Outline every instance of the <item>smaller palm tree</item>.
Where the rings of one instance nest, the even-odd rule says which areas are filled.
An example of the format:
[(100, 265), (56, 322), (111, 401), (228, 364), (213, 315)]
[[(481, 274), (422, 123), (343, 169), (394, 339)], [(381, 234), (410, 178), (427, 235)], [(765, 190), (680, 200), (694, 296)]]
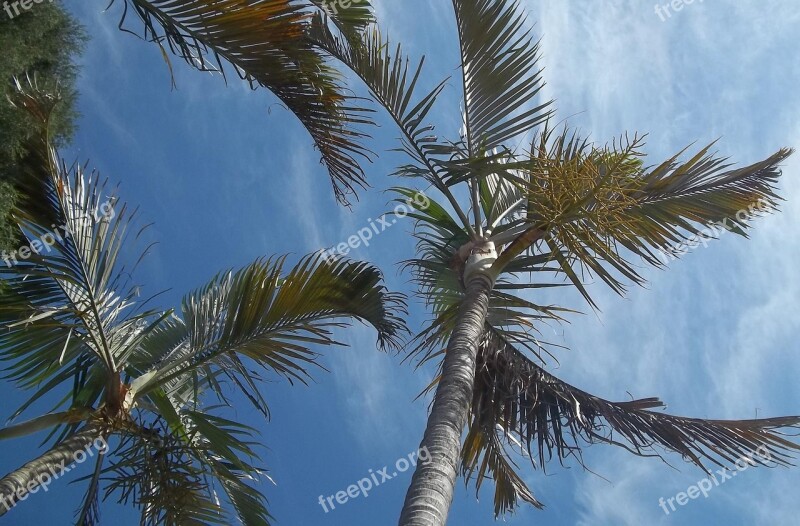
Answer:
[(402, 297), (386, 291), (379, 271), (366, 263), (309, 256), (290, 269), (284, 257), (260, 259), (238, 271), (220, 273), (205, 286), (185, 296), (178, 312), (149, 309), (130, 280), (132, 270), (122, 267), (118, 255), (129, 243), (128, 232), (136, 211), (106, 195), (110, 189), (93, 173), (88, 175), (78, 166), (67, 168), (47, 141), (47, 120), (55, 100), (33, 89), (17, 94), (15, 103), (28, 109), (42, 125), (42, 132), (28, 147), (16, 220), (28, 243), (2, 270), (4, 289), (0, 297), (0, 358), (6, 365), (6, 377), (23, 389), (36, 389), (30, 399), (11, 416), (15, 420), (36, 401), (58, 400), (50, 413), (0, 430), (0, 440), (48, 430), (55, 444), (43, 454), (0, 479), (1, 516), (62, 466), (69, 466), (83, 450), (100, 441), (112, 446), (98, 455), (77, 518), (77, 525), (97, 524), (100, 500), (113, 496), (140, 509), (143, 524), (271, 524), (265, 499), (254, 483), (265, 473), (259, 467), (253, 428), (225, 417), (224, 384), (235, 386), (266, 417), (269, 409), (257, 386), (264, 372), (305, 382), (318, 357), (316, 347), (338, 345), (332, 331), (355, 319), (375, 327), (381, 348), (397, 348), (404, 330)]

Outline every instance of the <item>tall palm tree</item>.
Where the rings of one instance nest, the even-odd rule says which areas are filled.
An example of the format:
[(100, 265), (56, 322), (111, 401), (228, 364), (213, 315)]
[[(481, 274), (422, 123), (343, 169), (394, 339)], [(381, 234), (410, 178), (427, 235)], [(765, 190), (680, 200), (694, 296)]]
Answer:
[[(447, 81), (421, 95), (416, 95), (423, 63), (415, 65), (372, 24), (363, 31), (361, 45), (336, 35), (326, 24), (316, 22), (309, 33), (319, 46), (351, 68), (397, 124), (408, 163), (397, 168), (396, 176), (419, 179), (443, 196), (415, 214), (419, 255), (408, 262), (434, 317), (411, 348), (420, 361), (440, 360), (433, 402), (422, 442), (432, 461), (417, 465), (400, 518), (401, 526), (444, 525), (459, 472), (480, 487), (486, 478), (494, 478), (496, 515), (514, 509), (520, 499), (540, 508), (541, 504), (518, 475), (507, 444), (523, 450), (536, 466), (552, 458), (580, 457), (581, 444), (600, 442), (620, 445), (643, 457), (673, 451), (706, 470), (706, 463), (728, 464), (764, 446), (770, 453), (769, 465), (784, 464), (798, 445), (784, 438), (783, 429), (800, 427), (800, 417), (729, 421), (682, 418), (653, 410), (664, 405), (656, 398), (614, 403), (589, 394), (550, 375), (543, 366), (554, 347), (536, 338), (542, 322), (562, 319), (567, 309), (536, 304), (520, 291), (573, 284), (594, 307), (581, 276), (597, 275), (615, 291), (624, 295), (627, 282), (644, 283), (635, 261), (663, 267), (662, 254), (683, 243), (696, 243), (707, 225), (720, 222), (743, 236), (751, 220), (777, 208), (779, 166), (792, 152), (784, 148), (764, 160), (736, 169), (706, 147), (688, 156), (685, 150), (657, 165), (645, 166), (642, 137), (625, 135), (605, 145), (593, 144), (565, 126), (561, 133), (552, 128), (553, 105), (538, 98), (543, 82), (538, 42), (533, 39), (518, 2), (509, 0), (452, 0), (460, 46), (463, 126), (455, 138), (439, 138), (428, 119)], [(403, 198), (413, 197), (417, 189), (397, 188)]]
[(55, 99), (31, 88), (16, 95), (15, 104), (27, 108), (42, 124), (42, 132), (31, 142), (20, 182), (25, 198), (17, 205), (16, 220), (29, 243), (0, 266), (6, 289), (0, 295), (0, 358), (5, 364), (5, 376), (33, 394), (11, 417), (17, 419), (37, 401), (56, 404), (48, 414), (0, 430), (0, 439), (20, 437), (47, 430), (54, 444), (48, 451), (0, 479), (0, 516), (67, 468), (92, 444), (109, 443), (111, 448), (98, 454), (76, 522), (81, 525), (98, 524), (100, 492), (139, 507), (142, 524), (271, 524), (265, 498), (254, 484), (265, 472), (255, 464), (259, 458), (253, 429), (225, 414), (227, 385), (239, 390), (266, 417), (269, 410), (257, 384), (264, 373), (305, 382), (317, 360), (319, 346), (339, 345), (332, 331), (355, 319), (375, 327), (381, 348), (397, 348), (404, 330), (402, 297), (385, 291), (380, 272), (369, 264), (310, 255), (289, 269), (285, 257), (262, 258), (237, 271), (221, 273), (201, 288), (185, 296), (179, 311), (150, 309), (130, 280), (133, 269), (124, 267), (118, 254), (131, 244), (129, 229), (136, 212), (107, 194), (114, 192), (95, 173), (86, 174), (80, 166), (66, 167), (46, 138), (47, 122)]

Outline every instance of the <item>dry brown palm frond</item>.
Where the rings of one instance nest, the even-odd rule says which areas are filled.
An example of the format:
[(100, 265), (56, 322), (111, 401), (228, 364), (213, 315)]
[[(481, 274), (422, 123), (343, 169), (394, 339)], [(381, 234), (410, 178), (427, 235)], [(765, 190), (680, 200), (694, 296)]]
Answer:
[[(555, 457), (561, 462), (572, 456), (585, 468), (580, 451), (585, 444), (604, 443), (620, 446), (637, 455), (662, 457), (663, 452), (675, 452), (710, 474), (709, 464), (725, 467), (744, 461), (751, 465), (774, 466), (791, 466), (793, 459), (792, 453), (800, 448), (785, 431), (800, 429), (800, 416), (746, 420), (709, 420), (676, 416), (652, 410), (666, 406), (656, 397), (621, 402), (611, 402), (581, 390), (553, 376), (503, 339), (501, 334), (488, 327), (478, 357), (470, 431), (463, 451), (462, 470), (466, 476), (478, 471), (478, 482), (489, 472), (504, 483), (496, 485), (495, 505), (497, 515), (514, 508), (518, 497), (540, 507), (520, 477), (513, 472), (515, 468), (498, 440), (498, 435), (523, 448), (532, 463), (544, 466)], [(497, 455), (505, 457), (501, 463)]]

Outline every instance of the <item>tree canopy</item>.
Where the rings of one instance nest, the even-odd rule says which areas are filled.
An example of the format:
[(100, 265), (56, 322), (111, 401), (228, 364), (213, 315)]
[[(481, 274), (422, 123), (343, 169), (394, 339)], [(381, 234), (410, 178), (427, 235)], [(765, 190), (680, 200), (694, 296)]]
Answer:
[(52, 118), (49, 132), (54, 145), (63, 146), (72, 135), (77, 114), (75, 107), (77, 95), (74, 87), (77, 71), (74, 57), (81, 51), (86, 37), (82, 26), (58, 3), (43, 3), (12, 18), (0, 16), (0, 70), (1, 88), (0, 101), (0, 249), (13, 249), (16, 245), (16, 230), (9, 218), (15, 199), (16, 191), (10, 180), (19, 163), (21, 157), (25, 155), (23, 146), (36, 129), (29, 115), (8, 103), (7, 96), (14, 87), (14, 79), (29, 76), (42, 88), (52, 91), (57, 87), (62, 100)]

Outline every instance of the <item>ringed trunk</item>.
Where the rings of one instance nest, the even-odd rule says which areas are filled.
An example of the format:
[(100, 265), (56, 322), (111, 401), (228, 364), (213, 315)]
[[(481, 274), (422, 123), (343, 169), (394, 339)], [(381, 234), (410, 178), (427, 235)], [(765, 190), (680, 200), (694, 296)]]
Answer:
[(429, 461), (417, 464), (399, 521), (399, 526), (443, 526), (446, 522), (457, 476), (461, 449), (461, 435), (467, 420), (473, 390), (479, 342), (483, 332), (489, 304), (489, 295), (493, 285), (492, 279), (482, 273), (475, 273), (467, 280), (465, 296), (460, 307), (457, 322), (447, 347), (440, 380), (436, 391), (433, 405), (420, 448), (427, 449)]

